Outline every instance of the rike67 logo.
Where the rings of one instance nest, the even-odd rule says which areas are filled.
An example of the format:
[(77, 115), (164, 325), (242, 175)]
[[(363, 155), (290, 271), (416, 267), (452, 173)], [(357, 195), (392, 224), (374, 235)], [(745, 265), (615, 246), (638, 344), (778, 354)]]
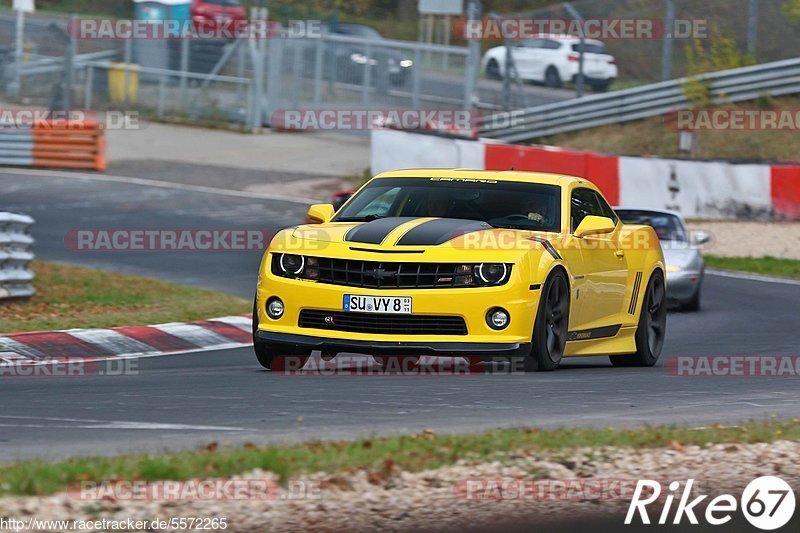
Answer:
[[(663, 490), (659, 482), (651, 480), (640, 480), (637, 484), (625, 521), (626, 526), (632, 524), (637, 513), (642, 524), (651, 524), (651, 518), (648, 511), (660, 511), (656, 523), (662, 525), (670, 523), (678, 526), (685, 520), (694, 525), (699, 525), (698, 514), (708, 524), (716, 526), (727, 525), (740, 508), (744, 516), (751, 525), (761, 530), (770, 531), (778, 529), (787, 524), (793, 517), (796, 504), (795, 495), (790, 485), (780, 478), (772, 476), (765, 476), (756, 479), (749, 483), (738, 500), (731, 494), (722, 494), (706, 502), (709, 496), (703, 493), (692, 500), (694, 480), (690, 478), (681, 489), (681, 484), (674, 480), (668, 487), (665, 497), (661, 498)], [(677, 498), (677, 506), (672, 510)], [(699, 510), (704, 507), (704, 514)]]

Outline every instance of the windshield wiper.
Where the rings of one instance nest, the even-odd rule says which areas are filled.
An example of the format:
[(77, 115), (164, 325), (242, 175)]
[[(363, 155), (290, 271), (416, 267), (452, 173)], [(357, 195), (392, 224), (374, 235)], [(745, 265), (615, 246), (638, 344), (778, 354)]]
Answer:
[(511, 229), (524, 230), (535, 231), (539, 228), (535, 227), (529, 227), (511, 224), (496, 224), (490, 223), (491, 226), (496, 229)]
[(339, 222), (368, 222), (388, 217), (380, 215), (375, 214), (371, 214), (363, 217), (343, 217), (336, 220)]

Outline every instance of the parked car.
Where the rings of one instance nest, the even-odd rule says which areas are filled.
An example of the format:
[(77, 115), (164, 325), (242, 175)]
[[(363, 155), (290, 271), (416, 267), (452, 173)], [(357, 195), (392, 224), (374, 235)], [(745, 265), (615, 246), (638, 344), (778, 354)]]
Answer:
[[(409, 81), (414, 63), (409, 54), (381, 41), (386, 41), (376, 30), (368, 26), (359, 24), (337, 24), (333, 29), (327, 25), (322, 26), (323, 34), (357, 38), (361, 42), (326, 42), (324, 66), (327, 77), (333, 76), (336, 81), (358, 84), (363, 84), (367, 64), (371, 67), (371, 76), (373, 85), (385, 82), (395, 87), (404, 86)], [(309, 49), (307, 53), (306, 64), (310, 66), (314, 65), (313, 50)], [(369, 53), (364, 43), (367, 41), (373, 41)]]
[[(520, 79), (542, 84), (554, 88), (561, 87), (564, 82), (575, 82), (578, 76), (581, 47), (580, 38), (564, 35), (542, 35), (533, 39), (515, 42), (511, 47), (511, 55)], [(618, 75), (618, 71), (615, 58), (608, 51), (604, 43), (598, 40), (586, 39), (583, 46), (584, 58), (584, 80), (597, 92), (605, 91), (614, 82)], [(507, 75), (506, 46), (499, 46), (488, 50), (483, 57), (482, 67), (488, 79), (501, 79)]]
[(192, 0), (190, 8), (190, 17), (197, 29), (207, 32), (212, 32), (216, 30), (219, 25), (232, 22), (247, 21), (247, 12), (240, 0)]
[(711, 239), (706, 232), (697, 232), (691, 237), (686, 229), (683, 217), (676, 212), (661, 210), (618, 208), (614, 210), (626, 224), (645, 225), (653, 227), (661, 242), (666, 264), (667, 298), (669, 303), (688, 311), (699, 311), (701, 306), (702, 285), (705, 267), (700, 247)]

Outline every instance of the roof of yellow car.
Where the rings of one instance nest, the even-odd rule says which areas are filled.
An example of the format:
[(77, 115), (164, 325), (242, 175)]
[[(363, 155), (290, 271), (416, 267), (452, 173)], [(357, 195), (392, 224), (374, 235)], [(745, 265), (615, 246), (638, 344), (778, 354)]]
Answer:
[(549, 173), (508, 170), (508, 171), (460, 169), (427, 168), (416, 168), (412, 169), (403, 169), (385, 172), (375, 176), (382, 178), (425, 177), (438, 177), (490, 179), (502, 181), (521, 181), (565, 186), (572, 182), (588, 183), (588, 181), (578, 177)]

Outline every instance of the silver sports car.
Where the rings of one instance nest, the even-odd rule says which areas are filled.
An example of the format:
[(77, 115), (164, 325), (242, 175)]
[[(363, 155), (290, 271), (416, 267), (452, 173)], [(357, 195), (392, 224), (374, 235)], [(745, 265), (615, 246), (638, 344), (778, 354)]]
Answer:
[(625, 224), (641, 224), (653, 227), (658, 235), (663, 248), (667, 270), (667, 298), (670, 303), (686, 311), (699, 311), (701, 302), (701, 289), (704, 273), (704, 261), (699, 247), (711, 240), (708, 233), (699, 231), (690, 236), (681, 215), (675, 212), (663, 210), (624, 208), (616, 208), (615, 210)]

